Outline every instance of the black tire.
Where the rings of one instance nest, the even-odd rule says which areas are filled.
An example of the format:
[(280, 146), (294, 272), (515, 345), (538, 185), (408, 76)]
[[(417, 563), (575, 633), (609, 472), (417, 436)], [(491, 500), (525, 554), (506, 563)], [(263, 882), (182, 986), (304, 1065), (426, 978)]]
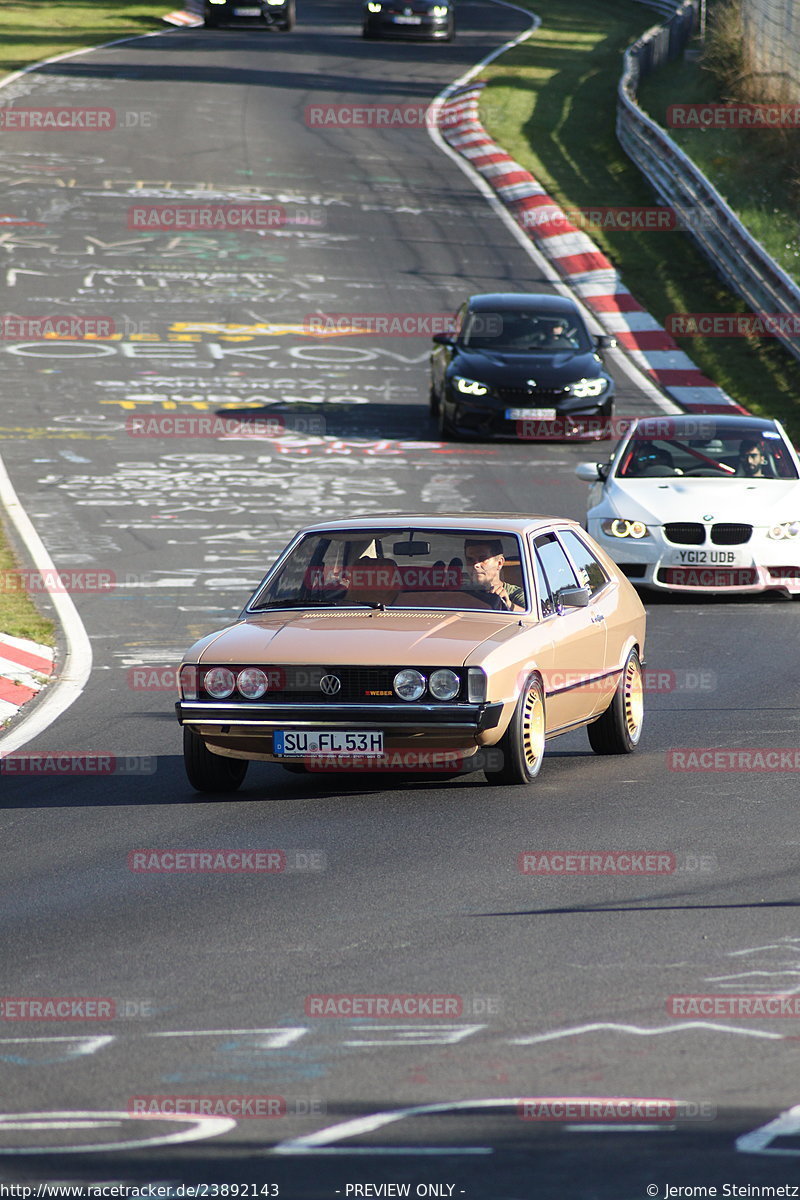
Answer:
[(454, 441), (459, 440), (456, 432), (446, 416), (444, 400), (443, 398), (438, 401), (437, 415), (437, 425), (439, 436), (442, 441)]
[(284, 771), (294, 774), (307, 774), (308, 772), (305, 766), (301, 764), (289, 763), (281, 763), (280, 765)]
[(231, 793), (237, 790), (244, 780), (249, 763), (245, 760), (225, 757), (211, 753), (206, 747), (202, 739), (188, 727), (184, 726), (184, 763), (187, 776), (191, 784), (197, 791), (214, 794)]
[(205, 18), (203, 27), (206, 29), (218, 29), (219, 25), (218, 21)]
[(544, 691), (541, 679), (536, 674), (529, 676), (521, 693), (513, 716), (505, 733), (498, 744), (503, 759), (502, 766), (496, 770), (483, 770), (489, 784), (529, 784), (536, 778), (541, 768), (544, 753), (545, 737), (545, 722)]
[(279, 24), (278, 28), (282, 31), (286, 32), (290, 31), (294, 28), (296, 21), (296, 12), (294, 3), (292, 1), (288, 6), (286, 16), (283, 21)]
[(643, 688), (641, 664), (637, 650), (633, 648), (626, 659), (618, 686), (611, 704), (601, 717), (588, 726), (587, 730), (590, 744), (595, 753), (603, 755), (630, 754), (639, 743), (643, 722)]
[(429, 412), (431, 417), (435, 419), (437, 417), (439, 409), (439, 401), (435, 389), (431, 383), (429, 390)]
[(455, 24), (451, 24), (445, 37), (443, 40), (446, 42), (452, 42), (455, 37)]
[(376, 36), (365, 24), (362, 29), (362, 37), (367, 40), (373, 40)]

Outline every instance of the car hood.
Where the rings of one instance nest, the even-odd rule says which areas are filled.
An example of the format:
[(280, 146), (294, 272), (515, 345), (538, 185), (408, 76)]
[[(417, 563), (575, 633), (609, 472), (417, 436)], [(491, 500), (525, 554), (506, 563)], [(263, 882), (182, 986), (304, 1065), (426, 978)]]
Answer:
[(539, 387), (552, 387), (561, 386), (581, 378), (594, 378), (603, 372), (602, 364), (594, 352), (565, 351), (554, 354), (519, 353), (491, 351), (471, 351), (457, 354), (452, 362), (450, 371), (483, 382), (505, 386), (525, 386), (529, 379), (534, 379)]
[(779, 520), (800, 519), (800, 481), (792, 480), (707, 479), (683, 479), (675, 478), (630, 479), (615, 479), (606, 496), (620, 517), (656, 525), (676, 521), (702, 521), (708, 514), (715, 521), (756, 525), (770, 525)]
[(358, 612), (331, 608), (320, 612), (276, 612), (254, 615), (196, 643), (185, 657), (185, 661), (207, 664), (280, 664), (373, 666), (378, 665), (453, 666), (462, 665), (481, 643), (502, 643), (504, 630), (518, 622), (518, 615), (491, 612), (473, 613), (362, 610)]

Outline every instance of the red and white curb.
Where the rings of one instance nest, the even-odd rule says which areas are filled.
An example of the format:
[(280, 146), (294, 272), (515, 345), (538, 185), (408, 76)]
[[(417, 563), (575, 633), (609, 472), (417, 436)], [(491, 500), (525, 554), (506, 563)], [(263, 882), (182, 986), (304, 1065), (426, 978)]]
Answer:
[(16, 638), (6, 634), (0, 634), (0, 727), (16, 714), (22, 706), (34, 697), (46, 683), (53, 671), (54, 661), (54, 652), (51, 648), (27, 639)]
[(572, 225), (564, 211), (529, 172), (493, 141), (478, 119), (479, 96), (486, 81), (474, 81), (445, 98), (437, 111), (437, 127), (444, 140), (484, 178), (529, 240), (543, 253), (566, 283), (635, 362), (681, 409), (703, 413), (744, 413), (748, 412), (703, 374), (652, 315), (645, 310), (622, 281), (612, 263), (585, 232)]
[(198, 27), (204, 24), (202, 13), (202, 7), (198, 0), (187, 0), (185, 8), (173, 11), (162, 17), (162, 21), (176, 26), (189, 27)]

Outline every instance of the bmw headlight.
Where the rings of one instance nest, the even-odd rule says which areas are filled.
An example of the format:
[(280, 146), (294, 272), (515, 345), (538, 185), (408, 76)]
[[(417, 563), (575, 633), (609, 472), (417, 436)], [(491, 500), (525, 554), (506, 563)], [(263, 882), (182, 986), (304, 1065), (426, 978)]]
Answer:
[(430, 11), (432, 15), (438, 17), (442, 17), (447, 15), (448, 9), (446, 5), (433, 5)]
[(367, 5), (367, 10), (372, 13), (379, 13), (382, 9), (382, 3), (374, 2), (370, 1)]
[(474, 396), (482, 396), (487, 394), (490, 389), (486, 384), (461, 376), (454, 376), (453, 381), (457, 390), (461, 393)]
[(577, 398), (587, 398), (601, 395), (608, 387), (608, 380), (602, 377), (598, 377), (593, 379), (583, 378), (569, 385), (567, 390), (573, 396)]
[(414, 701), (419, 699), (424, 693), (426, 689), (426, 677), (418, 671), (413, 669), (403, 669), (396, 674), (393, 681), (393, 687), (397, 696), (405, 701)]
[(215, 699), (225, 699), (233, 693), (235, 685), (235, 678), (232, 671), (224, 667), (215, 667), (205, 672), (203, 683), (206, 692)]
[(631, 538), (639, 540), (649, 535), (648, 527), (643, 521), (615, 518), (604, 520), (601, 524), (602, 531), (607, 535), (617, 538)]
[(429, 690), (436, 700), (448, 701), (453, 699), (458, 695), (460, 688), (460, 679), (456, 673), (448, 669), (441, 669), (433, 672), (430, 677), (429, 684)]
[(800, 521), (796, 520), (778, 523), (769, 530), (767, 536), (773, 540), (778, 540), (793, 539), (800, 535)]

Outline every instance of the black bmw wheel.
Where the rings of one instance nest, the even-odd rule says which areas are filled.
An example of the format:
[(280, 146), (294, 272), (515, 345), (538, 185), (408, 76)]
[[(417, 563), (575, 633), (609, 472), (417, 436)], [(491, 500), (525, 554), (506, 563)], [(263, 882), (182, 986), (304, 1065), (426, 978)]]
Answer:
[(296, 13), (294, 1), (291, 0), (287, 7), (286, 14), (282, 22), (278, 26), (281, 31), (290, 31), (294, 28), (296, 20)]
[(188, 727), (184, 725), (184, 761), (186, 773), (190, 783), (197, 791), (214, 794), (231, 793), (237, 790), (243, 782), (249, 765), (247, 760), (229, 758), (211, 753), (201, 738)]

